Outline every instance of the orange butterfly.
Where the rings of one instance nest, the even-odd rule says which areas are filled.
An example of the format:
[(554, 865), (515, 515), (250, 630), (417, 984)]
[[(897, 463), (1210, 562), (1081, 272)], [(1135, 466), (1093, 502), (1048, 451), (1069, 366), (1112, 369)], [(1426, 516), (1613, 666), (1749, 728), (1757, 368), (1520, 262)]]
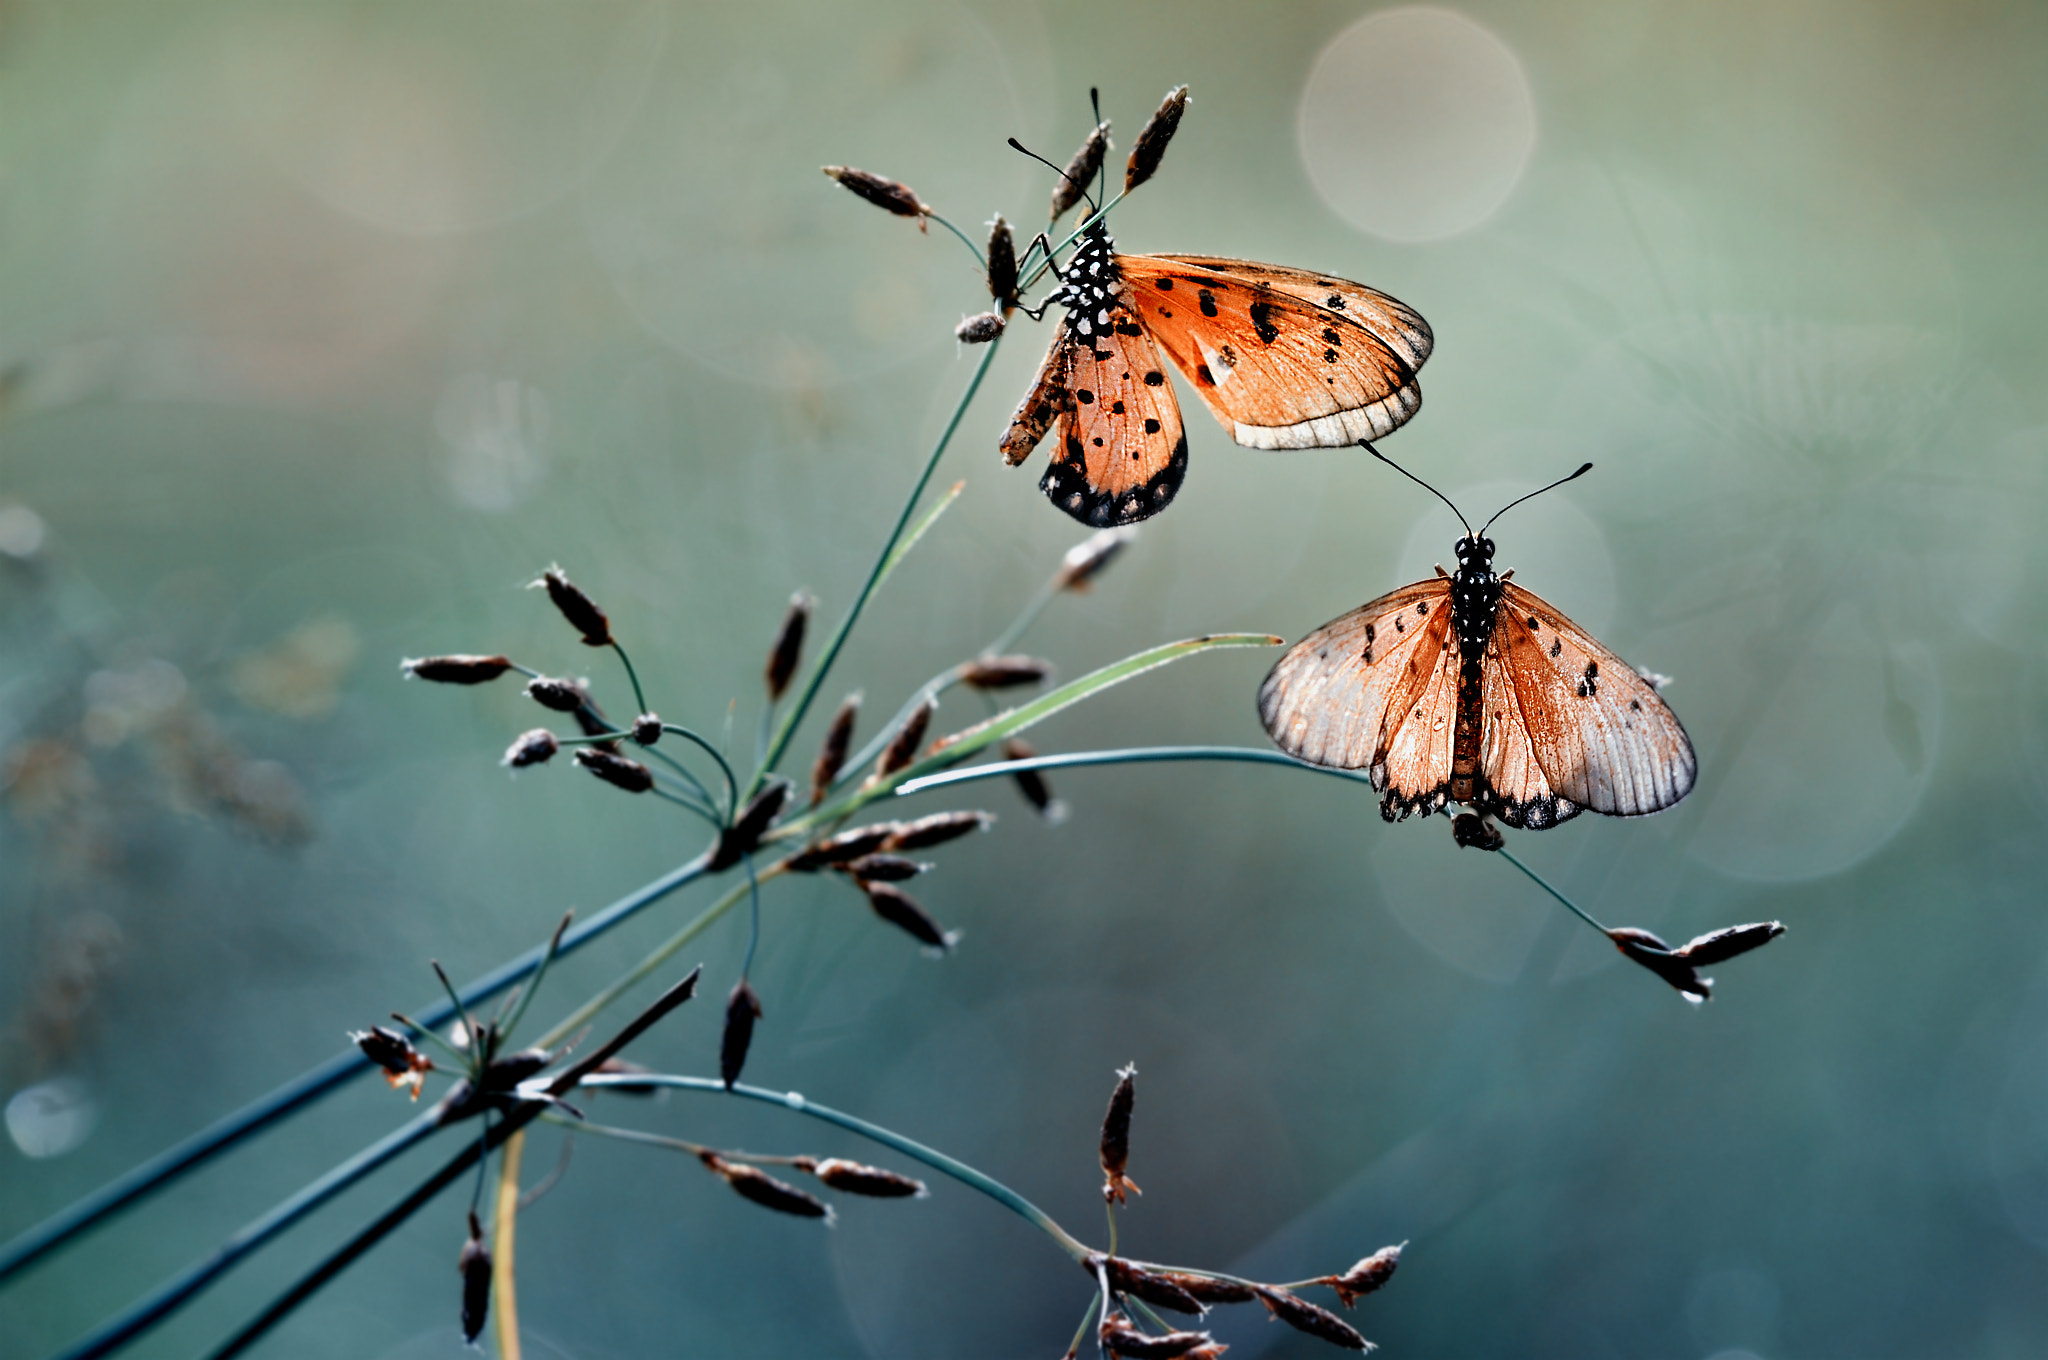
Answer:
[[(1054, 304), (1066, 309), (1039, 372), (998, 445), (1008, 465), (1019, 465), (1057, 422), (1056, 447), (1040, 489), (1072, 517), (1099, 527), (1139, 522), (1163, 510), (1179, 489), (1189, 456), (1179, 410), (1158, 354), (1161, 348), (1240, 445), (1266, 449), (1336, 447), (1392, 432), (1421, 405), (1415, 376), (1434, 344), (1427, 322), (1409, 307), (1371, 287), (1306, 271), (1216, 257), (1118, 254), (1100, 217), (1087, 225), (1065, 267), (1052, 266), (1061, 284), (1031, 315), (1037, 320)], [(1126, 192), (1151, 174), (1164, 143), (1154, 129), (1169, 114), (1176, 125), (1185, 89), (1174, 92), (1137, 140), (1126, 175)], [(1063, 187), (1092, 178), (1108, 140), (1102, 123), (1063, 176)]]
[[(1697, 760), (1687, 735), (1652, 683), (1534, 594), (1492, 572), (1491, 521), (1455, 544), (1459, 570), (1395, 590), (1323, 626), (1289, 650), (1267, 676), (1258, 695), (1261, 718), (1276, 745), (1297, 759), (1330, 767), (1368, 770), (1388, 822), (1462, 803), (1478, 815), (1458, 818), (1459, 843), (1498, 849), (1501, 837), (1484, 819), (1533, 830), (1552, 826), (1586, 809), (1617, 816), (1643, 815), (1674, 805), (1693, 788)], [(1552, 487), (1586, 473), (1590, 462)], [(1367, 440), (1360, 444), (1391, 465)]]

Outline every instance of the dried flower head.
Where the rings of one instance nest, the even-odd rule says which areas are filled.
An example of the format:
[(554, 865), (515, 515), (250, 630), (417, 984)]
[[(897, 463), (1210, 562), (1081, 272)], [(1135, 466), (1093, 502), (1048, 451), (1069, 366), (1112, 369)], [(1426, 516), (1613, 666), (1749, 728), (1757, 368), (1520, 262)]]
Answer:
[(930, 848), (972, 833), (986, 830), (995, 819), (993, 814), (983, 811), (952, 811), (933, 814), (904, 823), (893, 824), (890, 833), (880, 842), (879, 849), (898, 852)]
[(710, 1151), (698, 1154), (704, 1165), (722, 1178), (742, 1197), (767, 1208), (801, 1217), (831, 1219), (832, 1212), (829, 1206), (815, 1196), (779, 1180), (751, 1165), (729, 1161)]
[(927, 697), (910, 715), (895, 734), (878, 760), (875, 775), (877, 779), (884, 778), (909, 765), (914, 758), (923, 740), (937, 706), (936, 699)]
[(965, 344), (983, 344), (991, 342), (1003, 333), (1005, 326), (1004, 318), (994, 311), (985, 311), (965, 317), (956, 327), (955, 334), (958, 341)]
[(1073, 157), (1055, 186), (1051, 198), (1050, 217), (1054, 222), (1081, 201), (1102, 165), (1110, 145), (1110, 125), (1106, 120), (1093, 128)]
[(814, 807), (822, 803), (841, 772), (849, 750), (862, 699), (861, 693), (856, 692), (843, 700), (831, 719), (812, 768), (810, 805)]
[(851, 167), (826, 165), (821, 167), (822, 172), (862, 199), (896, 215), (921, 219), (932, 211), (908, 185)]
[(791, 598), (764, 669), (765, 686), (770, 703), (779, 701), (787, 689), (799, 664), (808, 621), (816, 600), (806, 591), (797, 591)]
[(559, 565), (552, 565), (531, 585), (545, 588), (550, 599), (569, 623), (580, 632), (582, 641), (589, 646), (598, 647), (612, 645), (613, 639), (606, 614), (592, 599), (570, 581)]
[(537, 728), (523, 733), (506, 750), (501, 763), (509, 768), (518, 769), (544, 763), (552, 759), (559, 751), (559, 741), (549, 729)]
[(846, 863), (876, 851), (903, 829), (904, 823), (884, 822), (850, 829), (806, 848), (788, 861), (789, 870), (796, 872), (812, 872)]
[[(1153, 1306), (1193, 1315), (1200, 1315), (1207, 1311), (1205, 1304), (1177, 1281), (1182, 1277), (1173, 1272), (1156, 1271), (1123, 1259), (1097, 1253), (1086, 1257), (1080, 1264), (1093, 1276), (1099, 1271), (1106, 1272), (1111, 1290), (1133, 1296)], [(1243, 1298), (1250, 1299), (1250, 1292), (1246, 1290)]]
[(1134, 526), (1101, 529), (1066, 552), (1055, 578), (1057, 590), (1081, 593), (1089, 589), (1092, 582), (1137, 536), (1139, 530)]
[(933, 951), (947, 952), (959, 940), (958, 932), (944, 931), (923, 908), (905, 893), (887, 883), (858, 881), (877, 916), (910, 934)]
[(1382, 1248), (1357, 1262), (1344, 1273), (1316, 1281), (1333, 1287), (1346, 1309), (1353, 1307), (1357, 1298), (1376, 1291), (1384, 1285), (1394, 1274), (1404, 1247), (1405, 1243)]
[(755, 1023), (763, 1014), (759, 999), (744, 976), (736, 983), (729, 996), (721, 1039), (720, 1066), (721, 1077), (728, 1091), (732, 1088), (741, 1074), (750, 1045)]
[(1786, 929), (1781, 922), (1769, 921), (1728, 927), (1697, 937), (1674, 952), (1678, 957), (1695, 966), (1708, 966), (1725, 961), (1762, 946), (1784, 934)]
[(1102, 1347), (1107, 1351), (1136, 1360), (1176, 1360), (1191, 1353), (1197, 1348), (1214, 1344), (1214, 1338), (1207, 1332), (1177, 1331), (1153, 1335), (1134, 1327), (1122, 1312), (1112, 1312), (1103, 1318), (1098, 1333)]
[(1001, 216), (997, 215), (990, 224), (990, 233), (986, 250), (987, 265), (986, 276), (990, 295), (1006, 313), (1017, 301), (1018, 281), (1017, 260), (1011, 228)]
[(1159, 1271), (1154, 1274), (1178, 1287), (1206, 1306), (1250, 1302), (1255, 1296), (1254, 1289), (1237, 1281), (1173, 1271)]
[(581, 681), (564, 678), (540, 676), (530, 680), (523, 690), (525, 695), (551, 711), (573, 714), (580, 713), (589, 703), (587, 688)]
[(465, 1343), (474, 1343), (484, 1328), (488, 1309), (492, 1276), (492, 1258), (484, 1239), (481, 1223), (475, 1213), (471, 1212), (468, 1218), (469, 1235), (458, 1257), (458, 1269), (462, 1280), (461, 1323)]
[(441, 683), (472, 685), (494, 680), (513, 668), (510, 659), (501, 655), (452, 654), (448, 655), (403, 659), (400, 670), (406, 677)]
[(603, 781), (632, 793), (646, 793), (654, 788), (654, 778), (650, 769), (639, 762), (600, 747), (581, 747), (575, 753), (574, 758), (577, 764)]
[(794, 1166), (815, 1176), (823, 1184), (841, 1192), (881, 1198), (925, 1197), (929, 1192), (922, 1181), (880, 1168), (838, 1158), (817, 1159), (802, 1157), (792, 1161)]
[(412, 1099), (417, 1100), (426, 1073), (434, 1070), (432, 1062), (403, 1035), (384, 1026), (373, 1026), (370, 1030), (352, 1032), (349, 1037), (370, 1061), (384, 1070), (388, 1084), (394, 1088), (407, 1088)]
[(1099, 1160), (1105, 1176), (1103, 1192), (1106, 1203), (1124, 1203), (1127, 1193), (1142, 1193), (1124, 1174), (1128, 1163), (1131, 1119), (1134, 1105), (1136, 1067), (1132, 1064), (1117, 1071), (1118, 1083), (1113, 1092), (1101, 1129)]
[(934, 867), (931, 863), (918, 861), (895, 855), (876, 853), (862, 856), (841, 866), (842, 871), (856, 879), (878, 882), (899, 882), (918, 876)]
[(1712, 979), (1699, 976), (1697, 968), (1722, 962), (1764, 945), (1785, 932), (1783, 924), (1773, 921), (1729, 927), (1703, 935), (1674, 950), (1652, 932), (1634, 927), (1617, 927), (1606, 931), (1625, 957), (1657, 974), (1694, 1004), (1711, 999)]
[[(1055, 798), (1042, 771), (1034, 769), (1013, 771), (1012, 779), (1021, 794), (1048, 823), (1056, 824), (1065, 818), (1065, 805)], [(1010, 738), (1001, 743), (1001, 755), (1007, 761), (1020, 761), (1033, 759), (1038, 753), (1032, 745), (1019, 738)]]
[(644, 747), (655, 746), (663, 733), (663, 723), (657, 714), (649, 712), (638, 715), (634, 720), (630, 730), (635, 742)]
[(976, 690), (989, 691), (1041, 683), (1054, 672), (1051, 661), (1023, 655), (982, 656), (965, 664), (960, 671), (960, 682)]
[(1364, 1352), (1374, 1349), (1373, 1344), (1333, 1313), (1298, 1297), (1286, 1290), (1268, 1286), (1258, 1286), (1254, 1292), (1272, 1316), (1303, 1332), (1340, 1347)]
[(1188, 102), (1187, 86), (1182, 85), (1170, 90), (1138, 135), (1127, 161), (1125, 188), (1126, 194), (1151, 178), (1160, 164), (1168, 144), (1176, 132)]
[(787, 779), (778, 778), (773, 780), (743, 809), (730, 828), (723, 832), (708, 867), (714, 871), (730, 868), (755, 849), (786, 803), (793, 786)]

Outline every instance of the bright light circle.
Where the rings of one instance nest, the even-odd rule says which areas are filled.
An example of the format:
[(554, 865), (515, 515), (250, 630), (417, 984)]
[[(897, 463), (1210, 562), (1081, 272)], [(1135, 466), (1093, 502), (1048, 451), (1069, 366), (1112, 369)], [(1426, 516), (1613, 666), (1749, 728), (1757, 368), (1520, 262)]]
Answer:
[(1324, 48), (1308, 77), (1298, 108), (1298, 134), (1302, 158), (1318, 194), (1341, 216), (1367, 233), (1400, 242), (1435, 241), (1470, 230), (1490, 218), (1513, 190), (1529, 159), (1536, 137), (1535, 107), (1528, 81), (1515, 54), (1492, 32), (1454, 11), (1430, 5), (1380, 10), (1346, 29)]

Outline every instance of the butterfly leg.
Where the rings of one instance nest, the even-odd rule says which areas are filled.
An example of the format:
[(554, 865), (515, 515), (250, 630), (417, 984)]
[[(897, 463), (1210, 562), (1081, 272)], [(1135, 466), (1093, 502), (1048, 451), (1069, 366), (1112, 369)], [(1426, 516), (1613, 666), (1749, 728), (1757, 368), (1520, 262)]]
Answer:
[[(1046, 232), (1041, 230), (1026, 247), (1019, 268), (1021, 273), (1028, 268), (1034, 251), (1043, 250), (1046, 266), (1060, 283), (1064, 284), (1065, 280), (1053, 255), (1053, 247)], [(1020, 304), (1018, 310), (1030, 316), (1034, 322), (1041, 321), (1057, 291), (1049, 296), (1034, 309)]]

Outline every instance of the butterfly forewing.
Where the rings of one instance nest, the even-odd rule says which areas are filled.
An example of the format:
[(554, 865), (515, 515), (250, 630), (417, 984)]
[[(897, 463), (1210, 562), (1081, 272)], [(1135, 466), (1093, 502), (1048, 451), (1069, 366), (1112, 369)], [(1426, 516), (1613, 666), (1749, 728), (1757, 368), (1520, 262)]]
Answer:
[[(1696, 757), (1682, 726), (1655, 689), (1628, 665), (1531, 592), (1511, 582), (1504, 585), (1494, 645), (1500, 649), (1527, 740), (1549, 785), (1560, 797), (1610, 815), (1640, 815), (1671, 806), (1691, 790), (1696, 773)], [(1489, 718), (1497, 697), (1488, 692)]]
[(1360, 285), (1241, 261), (1149, 255), (1116, 257), (1144, 325), (1241, 445), (1272, 449), (1340, 446), (1385, 435), (1406, 421), (1421, 405), (1414, 372), (1430, 350), (1429, 328), (1412, 309)]
[(1450, 616), (1447, 583), (1441, 579), (1415, 583), (1359, 607), (1310, 634), (1282, 657), (1265, 679), (1258, 698), (1261, 717), (1273, 740), (1288, 754), (1315, 764), (1354, 769), (1375, 767), (1386, 752), (1389, 738), (1420, 700), (1445, 657)]

